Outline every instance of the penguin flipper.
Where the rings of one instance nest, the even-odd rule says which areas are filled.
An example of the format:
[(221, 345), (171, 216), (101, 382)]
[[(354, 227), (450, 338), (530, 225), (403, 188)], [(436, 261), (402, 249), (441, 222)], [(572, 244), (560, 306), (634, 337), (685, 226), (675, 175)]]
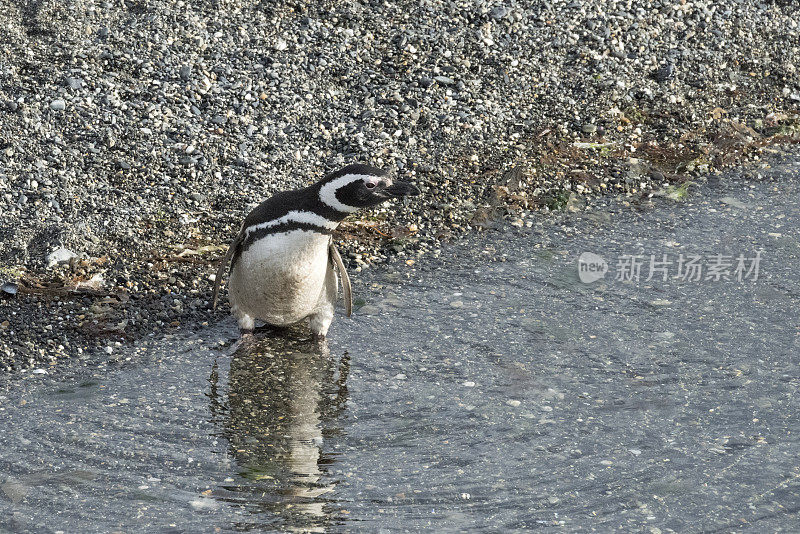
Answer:
[(219, 264), (216, 274), (213, 292), (212, 309), (215, 310), (217, 306), (220, 286), (226, 267), (230, 261), (242, 237), (241, 231), (229, 246), (225, 255)]
[(339, 272), (343, 289), (343, 294), (346, 316), (350, 317), (352, 314), (352, 308), (353, 304), (351, 283), (342, 259), (333, 241), (331, 241), (329, 245), (329, 254)]

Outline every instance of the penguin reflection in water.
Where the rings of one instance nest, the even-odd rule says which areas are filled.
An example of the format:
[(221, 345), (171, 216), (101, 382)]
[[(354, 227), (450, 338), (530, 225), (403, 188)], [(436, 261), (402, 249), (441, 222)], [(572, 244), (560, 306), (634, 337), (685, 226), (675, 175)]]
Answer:
[(341, 421), (348, 399), (347, 382), (350, 358), (345, 354), (338, 363), (331, 355), (327, 344), (300, 340), (296, 335), (255, 340), (233, 352), (227, 383), (221, 381), (216, 361), (210, 377), (210, 410), (228, 444), (231, 455), (235, 459), (240, 477), (237, 482), (215, 490), (217, 498), (245, 504), (253, 515), (248, 521), (254, 528), (261, 517), (281, 524), (257, 525), (271, 531), (326, 532), (339, 508), (327, 504), (335, 501), (336, 477), (329, 471), (338, 458), (331, 443), (341, 431)]
[(226, 265), (230, 260), (229, 297), (232, 313), (236, 318), (243, 337), (253, 332), (256, 319), (274, 326), (285, 326), (307, 319), (315, 339), (324, 339), (332, 321), (338, 286), (334, 265), (341, 276), (347, 316), (353, 311), (349, 279), (341, 258), (330, 235), (347, 216), (361, 209), (378, 205), (390, 199), (419, 194), (419, 190), (411, 184), (393, 180), (383, 171), (367, 165), (353, 164), (331, 173), (318, 182), (303, 189), (281, 192), (266, 200), (250, 212), (220, 265), (215, 280), (213, 305), (216, 309), (219, 287)]

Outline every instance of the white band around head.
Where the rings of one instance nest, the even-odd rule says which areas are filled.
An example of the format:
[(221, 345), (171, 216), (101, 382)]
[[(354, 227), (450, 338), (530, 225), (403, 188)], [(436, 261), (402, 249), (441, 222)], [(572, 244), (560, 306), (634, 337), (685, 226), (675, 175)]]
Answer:
[(357, 180), (366, 180), (371, 179), (377, 181), (380, 177), (371, 175), (347, 174), (333, 180), (325, 184), (320, 188), (319, 195), (320, 200), (324, 203), (337, 211), (351, 213), (357, 211), (359, 207), (350, 206), (343, 203), (336, 198), (336, 191), (341, 188)]

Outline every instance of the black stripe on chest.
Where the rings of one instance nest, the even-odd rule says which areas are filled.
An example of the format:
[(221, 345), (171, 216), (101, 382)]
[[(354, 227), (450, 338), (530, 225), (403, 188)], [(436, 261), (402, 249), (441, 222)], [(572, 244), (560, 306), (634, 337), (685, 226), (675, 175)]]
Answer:
[(253, 245), (257, 241), (270, 235), (285, 233), (295, 230), (303, 230), (312, 232), (323, 235), (332, 235), (332, 230), (309, 223), (302, 222), (288, 221), (288, 222), (273, 226), (265, 227), (254, 231), (246, 232), (244, 238), (236, 246), (231, 262), (230, 269), (232, 270), (241, 255)]

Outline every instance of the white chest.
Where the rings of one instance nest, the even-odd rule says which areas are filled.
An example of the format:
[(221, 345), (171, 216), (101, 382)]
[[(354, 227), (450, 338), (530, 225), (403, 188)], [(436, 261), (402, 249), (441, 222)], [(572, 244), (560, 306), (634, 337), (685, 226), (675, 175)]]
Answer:
[(230, 280), (231, 302), (249, 315), (276, 324), (286, 324), (298, 321), (314, 312), (324, 297), (326, 276), (331, 267), (328, 260), (330, 236), (304, 230), (294, 230), (287, 232), (268, 235), (256, 241), (242, 253), (232, 270)]

